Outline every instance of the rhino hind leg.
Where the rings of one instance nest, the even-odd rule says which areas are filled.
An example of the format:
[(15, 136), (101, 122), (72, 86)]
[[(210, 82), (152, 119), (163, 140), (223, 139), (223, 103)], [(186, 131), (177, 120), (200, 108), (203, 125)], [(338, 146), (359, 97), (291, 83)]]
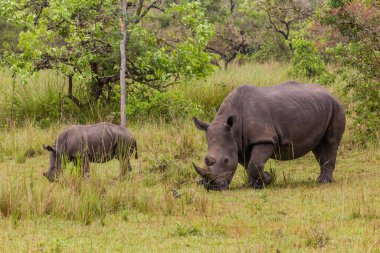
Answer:
[(271, 174), (264, 170), (264, 166), (266, 162), (274, 152), (274, 148), (272, 144), (260, 144), (256, 145), (252, 148), (250, 160), (248, 165), (249, 181), (249, 185), (255, 188), (259, 189), (263, 188), (271, 183)]
[(313, 151), (315, 157), (319, 164), (320, 168), (320, 174), (317, 179), (318, 184), (319, 183), (327, 183), (334, 182), (333, 173), (335, 168), (336, 156), (338, 148), (338, 145), (335, 145), (326, 141), (322, 141)]
[[(132, 169), (130, 162), (130, 157), (131, 157), (134, 150), (134, 144), (128, 144), (128, 141), (120, 141), (119, 140), (118, 145), (115, 146), (114, 157), (118, 159), (120, 163), (120, 170), (119, 179), (121, 179), (125, 177), (126, 173), (131, 171)], [(136, 155), (137, 153), (137, 148), (136, 150)]]
[(338, 125), (333, 123), (329, 128), (325, 136), (319, 144), (312, 150), (320, 166), (320, 174), (317, 180), (320, 183), (327, 183), (334, 182), (333, 173), (335, 168), (337, 152), (344, 129), (344, 125)]
[(327, 183), (334, 182), (333, 174), (335, 167), (337, 153), (343, 133), (345, 129), (345, 117), (343, 109), (340, 105), (335, 105), (334, 109), (334, 113), (329, 126), (327, 130), (325, 135), (320, 143), (312, 150), (320, 166), (320, 174), (317, 180), (320, 183)]

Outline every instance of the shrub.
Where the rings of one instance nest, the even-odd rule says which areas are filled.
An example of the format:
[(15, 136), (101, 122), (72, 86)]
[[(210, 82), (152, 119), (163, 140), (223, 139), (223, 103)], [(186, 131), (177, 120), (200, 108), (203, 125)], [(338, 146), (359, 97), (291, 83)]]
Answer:
[(128, 102), (127, 106), (126, 111), (128, 118), (135, 119), (149, 118), (154, 119), (162, 119), (165, 121), (170, 121), (178, 119), (181, 120), (186, 119), (191, 116), (198, 116), (203, 115), (203, 111), (200, 106), (192, 102), (185, 100), (183, 93), (179, 91), (173, 90), (164, 93), (156, 90), (146, 89), (145, 90), (136, 92), (131, 94), (128, 98)]
[(345, 95), (350, 99), (353, 106), (349, 109), (354, 121), (356, 135), (362, 143), (371, 141), (376, 143), (380, 138), (380, 60), (379, 62), (380, 48), (379, 38), (380, 36), (379, 24), (380, 16), (380, 6), (374, 1), (346, 0), (331, 0), (326, 2), (325, 9), (322, 10), (319, 16), (321, 24), (334, 31), (339, 43), (337, 43), (326, 50), (326, 52), (331, 59), (331, 62), (337, 65), (338, 71), (341, 75), (346, 83), (345, 90)]
[(327, 74), (327, 70), (325, 64), (319, 55), (314, 44), (310, 41), (302, 38), (294, 38), (292, 41), (294, 52), (293, 57), (291, 61), (292, 67), (288, 73), (291, 76), (304, 76), (308, 78), (314, 78), (322, 76)]

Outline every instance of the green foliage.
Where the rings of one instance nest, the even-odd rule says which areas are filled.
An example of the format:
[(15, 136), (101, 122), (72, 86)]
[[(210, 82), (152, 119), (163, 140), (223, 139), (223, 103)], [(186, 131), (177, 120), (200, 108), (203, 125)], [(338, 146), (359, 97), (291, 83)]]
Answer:
[(319, 55), (314, 44), (310, 41), (303, 38), (299, 37), (293, 39), (292, 42), (294, 50), (294, 53), (291, 61), (292, 67), (289, 74), (294, 77), (300, 76), (304, 76), (308, 78), (314, 78), (318, 77), (322, 75), (326, 75), (327, 71), (325, 64)]
[(203, 115), (203, 111), (200, 106), (184, 98), (184, 94), (179, 91), (171, 90), (165, 93), (150, 89), (141, 89), (138, 91), (131, 94), (128, 98), (128, 104), (126, 110), (128, 117), (135, 120), (138, 119), (161, 119), (165, 121), (182, 120), (187, 119), (192, 116), (198, 116)]
[(251, 57), (254, 61), (261, 62), (275, 61), (282, 62), (288, 62), (291, 53), (288, 47), (284, 41), (280, 38), (276, 35), (272, 36), (264, 35), (267, 37), (278, 37), (275, 41), (271, 41), (271, 39), (266, 39), (263, 44), (259, 46), (257, 50), (253, 53)]
[(344, 5), (347, 1), (345, 0), (330, 0), (329, 2), (328, 0), (328, 5), (332, 8), (334, 8), (343, 7)]
[[(43, 69), (55, 69), (67, 76), (73, 76), (74, 83), (86, 82), (88, 87), (86, 91), (90, 100), (98, 100), (107, 86), (113, 88), (113, 83), (119, 79), (119, 44), (120, 36), (119, 32), (118, 5), (112, 0), (103, 1), (75, 0), (62, 2), (57, 0), (47, 1), (31, 1), (13, 2), (0, 0), (0, 17), (23, 31), (19, 34), (17, 47), (5, 50), (3, 63), (16, 73), (23, 78), (33, 72)], [(128, 83), (138, 83), (153, 86), (158, 89), (164, 88), (167, 84), (182, 78), (190, 79), (195, 78), (203, 78), (213, 71), (208, 53), (203, 50), (213, 33), (213, 26), (207, 22), (199, 1), (182, 1), (176, 4), (171, 1), (156, 1), (152, 7), (142, 1), (128, 7), (126, 56), (127, 60), (127, 67), (126, 76)], [(161, 27), (161, 20), (167, 20), (166, 25)]]
[[(151, 31), (150, 27), (145, 27), (142, 25), (137, 25), (132, 28), (130, 35), (130, 48), (127, 48), (127, 59), (129, 59), (132, 69), (136, 66), (139, 71), (140, 77), (134, 79), (134, 81), (145, 80), (154, 80), (153, 85), (159, 87), (161, 82), (167, 82), (173, 77), (181, 76), (187, 79), (196, 78), (203, 78), (213, 71), (210, 63), (210, 57), (203, 50), (208, 41), (213, 34), (213, 26), (206, 21), (204, 14), (199, 2), (185, 2), (181, 4), (173, 4), (167, 10), (165, 14), (157, 15), (157, 19), (170, 19), (170, 25), (154, 32)], [(171, 30), (178, 29), (178, 32), (182, 32), (185, 36), (180, 36)], [(163, 46), (162, 40), (166, 40), (172, 46)], [(163, 36), (161, 33), (167, 33)]]
[(354, 119), (354, 124), (356, 135), (356, 140), (363, 144), (370, 142), (376, 143), (380, 138), (380, 82), (374, 82), (370, 80), (361, 73), (347, 69), (342, 70), (342, 75), (346, 83), (344, 95), (354, 102), (354, 106), (349, 108), (349, 113)]
[(272, 29), (268, 29), (270, 25), (266, 13), (258, 2), (254, 1), (250, 1), (236, 0), (228, 2), (220, 0), (216, 1), (208, 1), (201, 2), (207, 11), (207, 17), (215, 26), (216, 30), (216, 34), (208, 43), (206, 50), (212, 53), (218, 57), (218, 63), (223, 62), (225, 67), (235, 61), (241, 63), (252, 59), (260, 61), (275, 59), (277, 61), (284, 60), (288, 60), (290, 56), (290, 51), (281, 34)]
[(349, 108), (351, 114), (354, 119), (355, 129), (360, 140), (363, 144), (369, 140), (375, 141), (380, 139), (380, 39), (380, 30), (377, 28), (380, 21), (380, 6), (375, 3), (375, 1), (345, 0), (335, 1), (331, 0), (322, 12), (320, 13), (319, 18), (322, 24), (336, 31), (340, 37), (339, 43), (326, 49), (327, 55), (331, 58), (331, 62), (337, 65), (338, 69), (337, 73), (341, 75), (346, 82), (345, 91), (345, 95), (353, 101), (354, 106)]
[[(17, 45), (18, 29), (12, 25), (7, 22), (5, 22), (0, 16), (0, 35), (1, 33), (0, 40), (0, 57), (2, 56), (5, 50), (8, 50), (16, 45)], [(0, 60), (1, 62), (1, 57)]]

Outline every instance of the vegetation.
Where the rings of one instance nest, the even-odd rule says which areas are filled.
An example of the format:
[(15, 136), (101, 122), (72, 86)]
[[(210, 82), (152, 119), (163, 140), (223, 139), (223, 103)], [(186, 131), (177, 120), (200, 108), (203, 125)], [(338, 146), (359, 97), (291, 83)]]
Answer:
[[(378, 190), (380, 153), (375, 150), (360, 151), (343, 148), (340, 153), (335, 177), (338, 182), (322, 187), (314, 182), (318, 174), (318, 165), (311, 155), (300, 160), (289, 162), (272, 162), (267, 165), (277, 172), (277, 181), (270, 188), (259, 191), (244, 187), (246, 176), (240, 167), (229, 192), (209, 192), (196, 185), (197, 177), (190, 164), (192, 160), (201, 160), (205, 150), (204, 136), (189, 123), (185, 124), (160, 126), (156, 125), (134, 126), (132, 130), (140, 141), (141, 159), (132, 161), (133, 171), (125, 181), (121, 182), (112, 179), (118, 172), (118, 163), (92, 164), (91, 180), (85, 183), (78, 177), (72, 164), (66, 168), (64, 178), (58, 184), (50, 184), (41, 174), (48, 164), (47, 154), (39, 155), (20, 164), (9, 160), (0, 163), (0, 177), (9, 179), (0, 184), (0, 210), (3, 217), (0, 221), (1, 232), (0, 249), (5, 252), (34, 250), (76, 252), (89, 250), (96, 251), (120, 251), (124, 250), (143, 251), (198, 251), (249, 250), (261, 252), (272, 251), (336, 251), (355, 252), (360, 251), (377, 252), (380, 246), (378, 240), (380, 211)], [(41, 143), (50, 140), (59, 129), (40, 130), (30, 127), (16, 132), (26, 145), (29, 140), (26, 136), (32, 136)], [(171, 189), (175, 189), (182, 195), (180, 199), (173, 198)]]
[(380, 7), (378, 1), (340, 1), (330, 0), (325, 10), (324, 14), (320, 14), (321, 23), (327, 26), (329, 30), (337, 31), (339, 34), (335, 41), (335, 45), (326, 49), (326, 53), (331, 57), (331, 61), (338, 63), (338, 71), (346, 82), (345, 90), (346, 94), (351, 92), (351, 97), (355, 105), (350, 110), (355, 120), (355, 125), (359, 130), (361, 140), (365, 142), (369, 139), (375, 139), (379, 140), (380, 132), (380, 32), (379, 28), (380, 18)]
[[(192, 161), (202, 160), (206, 149), (204, 134), (198, 131), (187, 116), (179, 115), (175, 118), (167, 119), (170, 110), (178, 110), (169, 106), (154, 120), (142, 109), (143, 114), (130, 114), (137, 120), (130, 122), (130, 127), (139, 143), (140, 160), (132, 160), (133, 171), (122, 181), (114, 179), (118, 172), (118, 162), (114, 161), (103, 164), (92, 164), (91, 178), (88, 182), (81, 179), (77, 168), (72, 164), (67, 165), (61, 180), (53, 185), (40, 175), (48, 166), (48, 154), (40, 147), (44, 143), (51, 143), (59, 131), (67, 126), (51, 122), (42, 129), (31, 119), (21, 127), (10, 126), (1, 130), (0, 157), (0, 178), (5, 179), (0, 181), (0, 225), (2, 233), (0, 240), (0, 251), (25, 251), (30, 250), (71, 252), (82, 251), (144, 251), (214, 251), (233, 250), (265, 252), (270, 251), (333, 251), (337, 249), (348, 252), (366, 251), (375, 252), (380, 248), (378, 239), (380, 214), (378, 187), (380, 178), (378, 167), (380, 160), (380, 151), (377, 146), (362, 151), (352, 140), (352, 132), (347, 130), (338, 157), (335, 177), (337, 182), (322, 186), (315, 183), (319, 168), (312, 155), (290, 162), (270, 161), (267, 166), (276, 176), (275, 184), (263, 190), (255, 190), (246, 187), (247, 177), (244, 169), (240, 167), (231, 185), (231, 190), (224, 192), (208, 192), (197, 184), (198, 177), (191, 165)], [(210, 119), (226, 94), (239, 84), (251, 82), (266, 86), (286, 80), (289, 66), (276, 63), (242, 65), (232, 65), (228, 71), (220, 70), (205, 81), (200, 82), (193, 89), (187, 84), (179, 85), (157, 99), (170, 101), (171, 94), (184, 94), (173, 100), (181, 104), (187, 100), (201, 108), (204, 119)], [(55, 89), (60, 81), (54, 74), (44, 73), (43, 78), (33, 81), (39, 87)], [(32, 93), (33, 86), (24, 86), (32, 101), (37, 101), (38, 93)], [(173, 198), (173, 188), (180, 194), (180, 198)], [(102, 120), (102, 115), (97, 115), (93, 120)], [(332, 86), (331, 91), (335, 93), (339, 90)]]
[[(88, 92), (88, 99), (93, 102), (98, 100), (107, 89), (112, 90), (114, 84), (120, 77), (118, 73), (120, 57), (119, 44), (120, 36), (117, 16), (119, 12), (119, 6), (112, 1), (69, 1), (64, 4), (59, 1), (5, 1), (1, 0), (0, 15), (21, 30), (18, 36), (19, 40), (17, 47), (10, 48), (4, 52), (3, 63), (20, 76), (24, 76), (43, 69), (56, 69), (67, 77), (69, 87), (68, 96), (79, 108), (88, 107), (87, 103), (76, 98), (72, 92), (72, 86), (82, 80), (86, 81)], [(185, 2), (179, 5), (168, 1), (155, 1), (151, 4), (147, 4), (143, 1), (127, 4), (127, 25), (126, 54), (127, 64), (125, 74), (128, 82), (143, 84), (153, 88), (160, 89), (181, 78), (205, 77), (211, 71), (209, 55), (203, 51), (212, 33), (212, 27), (206, 20), (198, 2)]]
[[(140, 0), (127, 2), (126, 39), (126, 63), (127, 95), (131, 97), (132, 102), (126, 112), (130, 117), (142, 108), (152, 111), (149, 104), (155, 101), (180, 98), (182, 94), (162, 95), (149, 89), (168, 91), (173, 84), (184, 81), (195, 87), (190, 81), (194, 79), (205, 79), (213, 70), (211, 63), (220, 67), (223, 62), (225, 68), (234, 61), (240, 64), (252, 61), (269, 62), (274, 60), (292, 64), (288, 73), (294, 80), (302, 76), (327, 85), (337, 79), (340, 84), (340, 93), (347, 102), (347, 109), (353, 119), (356, 132), (355, 139), (362, 144), (375, 143), (379, 140), (380, 111), (379, 54), (379, 30), (380, 8), (376, 1), (346, 0), (313, 1), (309, 0), (275, 0), (253, 1), (238, 0), (202, 1), (156, 1), (148, 2)], [(118, 21), (120, 6), (112, 1), (70, 1), (64, 4), (56, 1), (3, 1), (0, 10), (0, 26), (5, 35), (0, 41), (0, 59), (3, 64), (17, 79), (13, 86), (26, 81), (30, 73), (45, 69), (55, 69), (67, 83), (59, 94), (60, 101), (55, 103), (55, 108), (60, 104), (61, 118), (69, 118), (75, 114), (77, 122), (85, 122), (89, 114), (109, 115), (115, 121), (120, 116), (118, 106), (121, 89), (116, 83), (119, 78), (120, 36)], [(8, 100), (6, 108), (14, 107), (17, 97), (15, 91)], [(21, 123), (26, 119), (12, 114), (12, 120)], [(79, 108), (74, 109), (69, 100)], [(39, 124), (46, 119), (36, 119)]]

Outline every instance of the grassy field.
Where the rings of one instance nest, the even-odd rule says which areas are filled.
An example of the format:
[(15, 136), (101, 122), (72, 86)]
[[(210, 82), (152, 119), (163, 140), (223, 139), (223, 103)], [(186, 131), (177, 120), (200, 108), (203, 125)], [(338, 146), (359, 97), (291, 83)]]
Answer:
[[(133, 170), (124, 181), (114, 180), (119, 172), (117, 160), (102, 164), (92, 164), (91, 179), (84, 182), (78, 175), (78, 169), (72, 164), (68, 164), (60, 181), (52, 184), (42, 177), (42, 172), (48, 168), (49, 155), (40, 148), (43, 143), (52, 144), (58, 132), (67, 124), (53, 125), (47, 128), (41, 128), (32, 123), (19, 127), (3, 128), (0, 132), (0, 252), (207, 252), (380, 252), (380, 150), (377, 146), (363, 149), (353, 144), (350, 131), (346, 132), (338, 157), (334, 183), (322, 186), (314, 182), (320, 170), (312, 154), (290, 162), (269, 161), (265, 168), (274, 172), (277, 178), (274, 184), (264, 190), (254, 190), (246, 187), (247, 175), (240, 166), (228, 192), (208, 192), (196, 184), (198, 177), (190, 164), (193, 160), (201, 164), (206, 150), (205, 134), (197, 130), (189, 118), (183, 121), (167, 123), (159, 122), (133, 123), (129, 126), (139, 144), (139, 160), (132, 160)], [(269, 85), (286, 80), (286, 70), (279, 63), (240, 67), (234, 66), (227, 72), (218, 72), (207, 80), (189, 86), (181, 85), (176, 88), (184, 92), (186, 97), (203, 105), (206, 110), (211, 110), (225, 94), (234, 87), (243, 83)], [(175, 199), (172, 194), (173, 188), (181, 194), (181, 198)]]

